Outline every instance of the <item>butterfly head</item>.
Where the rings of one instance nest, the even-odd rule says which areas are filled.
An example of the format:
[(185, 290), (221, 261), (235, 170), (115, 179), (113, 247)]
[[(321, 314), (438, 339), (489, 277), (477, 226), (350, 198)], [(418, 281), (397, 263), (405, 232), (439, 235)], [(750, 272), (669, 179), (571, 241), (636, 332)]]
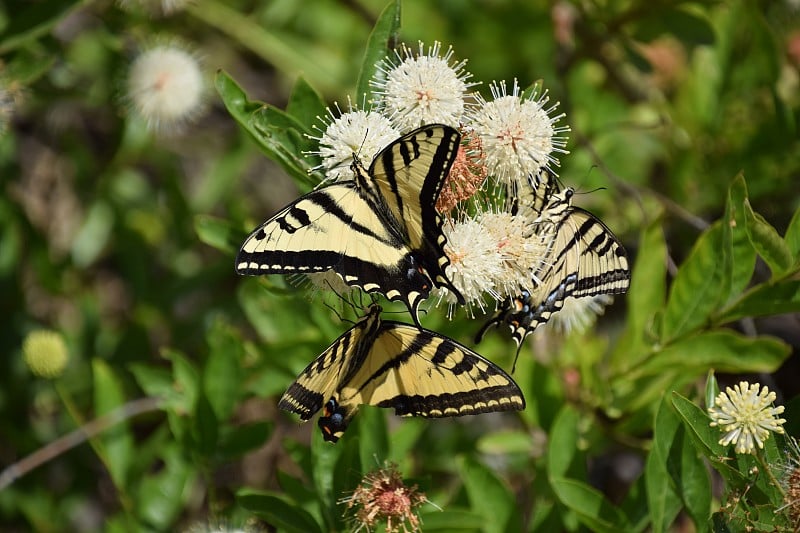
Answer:
[(318, 425), (322, 432), (323, 437), (325, 441), (336, 443), (347, 428), (349, 421), (349, 417), (345, 408), (339, 404), (335, 398), (331, 398), (325, 405), (323, 415), (318, 418)]

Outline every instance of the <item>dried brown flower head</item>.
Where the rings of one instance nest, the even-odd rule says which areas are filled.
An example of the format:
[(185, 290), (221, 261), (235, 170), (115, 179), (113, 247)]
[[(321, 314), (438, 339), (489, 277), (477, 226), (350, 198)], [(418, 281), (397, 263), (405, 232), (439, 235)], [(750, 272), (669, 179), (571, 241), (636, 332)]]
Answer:
[(481, 139), (471, 131), (466, 131), (462, 137), (462, 142), (458, 149), (456, 158), (442, 187), (436, 205), (436, 210), (441, 213), (448, 213), (460, 202), (473, 196), (484, 182), (487, 176), (487, 169), (484, 163), (484, 156)]
[(354, 521), (354, 531), (369, 530), (379, 522), (385, 520), (387, 533), (396, 533), (402, 531), (406, 533), (420, 531), (420, 518), (415, 512), (415, 508), (428, 501), (426, 495), (415, 485), (409, 487), (404, 484), (402, 476), (398, 471), (396, 464), (388, 463), (382, 468), (366, 474), (359, 485), (350, 496), (343, 498), (339, 503), (346, 503), (349, 511), (355, 508)]

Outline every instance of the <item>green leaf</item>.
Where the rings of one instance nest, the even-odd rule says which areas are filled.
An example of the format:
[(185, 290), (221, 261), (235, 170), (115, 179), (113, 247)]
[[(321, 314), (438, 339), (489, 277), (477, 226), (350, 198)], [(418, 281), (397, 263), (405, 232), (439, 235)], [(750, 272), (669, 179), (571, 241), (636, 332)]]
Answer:
[(363, 466), (368, 469), (372, 466), (376, 466), (376, 458), (380, 462), (387, 458), (389, 453), (389, 440), (386, 419), (386, 409), (366, 405), (361, 407), (358, 413), (360, 452), (360, 461)]
[(424, 512), (420, 512), (420, 517), (422, 524), (422, 530), (427, 533), (434, 532), (477, 532), (483, 531), (484, 519), (479, 515), (469, 510), (462, 510), (454, 509), (448, 506), (448, 508), (440, 511), (436, 510)]
[(579, 520), (593, 531), (601, 532), (616, 533), (620, 531), (630, 531), (631, 527), (622, 511), (607, 500), (600, 491), (578, 480), (555, 477), (550, 477), (550, 484), (561, 502), (577, 514)]
[(550, 441), (547, 452), (547, 467), (550, 477), (564, 478), (569, 477), (581, 479), (585, 477), (586, 473), (584, 457), (578, 454), (578, 450), (576, 444), (579, 440), (580, 413), (572, 407), (566, 404), (559, 412), (552, 426), (550, 434)]
[(234, 228), (232, 224), (227, 220), (207, 215), (196, 215), (194, 218), (194, 227), (200, 241), (225, 253), (232, 257), (240, 247), (246, 236), (244, 233)]
[(198, 396), (192, 419), (194, 426), (194, 432), (195, 442), (198, 452), (206, 456), (210, 456), (215, 453), (218, 439), (218, 430), (219, 422), (212, 406), (205, 394), (203, 392)]
[(176, 444), (170, 442), (160, 455), (161, 467), (157, 473), (149, 475), (137, 485), (137, 500), (136, 507), (143, 521), (156, 531), (168, 531), (173, 529), (174, 522), (185, 507), (187, 499), (191, 496), (194, 479), (192, 468), (183, 457), (183, 453)]
[(666, 397), (662, 398), (654, 423), (653, 445), (646, 461), (645, 472), (645, 478), (653, 531), (657, 533), (667, 531), (682, 507), (680, 496), (671, 480), (667, 465), (671, 443), (680, 424), (680, 420), (673, 411)]
[(220, 435), (217, 451), (223, 460), (231, 460), (239, 458), (249, 451), (254, 450), (264, 445), (270, 435), (273, 426), (272, 422), (263, 421), (250, 423), (234, 427), (229, 431)]
[(289, 99), (286, 109), (286, 113), (293, 117), (296, 121), (302, 125), (306, 131), (312, 131), (312, 127), (326, 111), (326, 105), (322, 98), (310, 84), (301, 76), (296, 81)]
[(484, 465), (469, 457), (464, 457), (459, 463), (461, 475), (472, 509), (484, 517), (484, 526), (483, 531), (490, 533), (503, 533), (508, 530), (521, 530), (521, 521), (513, 495), (510, 490), (497, 475)]
[(736, 296), (747, 287), (752, 277), (756, 260), (756, 253), (747, 234), (744, 206), (748, 196), (746, 184), (743, 175), (739, 174), (730, 185), (723, 224), (726, 231), (724, 246), (730, 251), (731, 261), (729, 267), (731, 271), (730, 286), (724, 301), (728, 301)]
[(652, 449), (646, 459), (644, 472), (648, 506), (651, 519), (651, 526), (653, 533), (661, 533), (667, 531), (682, 507), (681, 500), (669, 483), (669, 478), (664, 461), (656, 449)]
[(723, 248), (723, 228), (718, 221), (699, 237), (686, 260), (679, 268), (671, 287), (663, 318), (662, 343), (665, 343), (703, 325), (722, 299), (728, 295), (720, 293), (730, 287), (729, 272), (725, 271), (725, 260), (720, 256), (731, 253)]
[(796, 262), (800, 261), (800, 207), (794, 213), (786, 231), (784, 239), (788, 248), (794, 257)]
[(374, 77), (381, 74), (377, 67), (378, 63), (386, 57), (391, 51), (397, 38), (400, 26), (401, 4), (399, 0), (394, 0), (385, 8), (379, 17), (369, 37), (357, 83), (356, 104), (361, 105), (363, 97), (367, 103), (373, 101), (372, 89), (368, 82)]
[(230, 326), (221, 320), (216, 320), (209, 331), (207, 340), (209, 347), (209, 353), (203, 372), (203, 385), (205, 394), (214, 411), (217, 421), (224, 421), (229, 418), (241, 395), (242, 388), (241, 383), (244, 377), (241, 365), (243, 357), (243, 349), (242, 340)]
[[(125, 486), (128, 473), (134, 453), (134, 441), (127, 422), (122, 421), (105, 430), (100, 438), (105, 462), (107, 467), (116, 486), (122, 490)], [(126, 399), (121, 383), (105, 361), (95, 358), (92, 362), (92, 366), (94, 385), (94, 408), (96, 416), (106, 415), (125, 404)]]
[(740, 373), (745, 372), (774, 372), (789, 355), (790, 349), (783, 341), (768, 337), (749, 338), (729, 330), (715, 330), (708, 332), (686, 337), (675, 343), (668, 346), (629, 372), (626, 377), (629, 381), (644, 376), (655, 376), (678, 369), (682, 372), (704, 372), (711, 367), (720, 372)]
[(40, 5), (24, 3), (16, 7), (9, 20), (9, 25), (2, 29), (2, 40), (0, 40), (0, 54), (5, 54), (17, 48), (22, 47), (35, 40), (46, 35), (73, 9), (79, 8), (83, 3), (76, 0), (50, 0), (46, 9), (41, 9)]
[(629, 309), (625, 331), (616, 346), (611, 356), (611, 368), (620, 370), (634, 366), (640, 357), (645, 353), (646, 339), (652, 327), (656, 314), (663, 307), (666, 293), (667, 259), (666, 245), (660, 220), (655, 220), (642, 230), (639, 251), (632, 269), (631, 284), (625, 298)]
[(230, 114), (251, 136), (265, 155), (279, 164), (300, 183), (315, 184), (318, 180), (309, 180), (308, 171), (310, 167), (302, 155), (302, 151), (313, 149), (313, 143), (302, 134), (311, 132), (303, 124), (291, 116), (271, 106), (258, 102), (251, 102), (238, 84), (223, 71), (218, 71), (215, 81), (216, 88)]
[(710, 427), (710, 419), (706, 412), (686, 398), (673, 391), (672, 396), (672, 403), (677, 413), (681, 418), (696, 449), (708, 459), (713, 467), (719, 472), (730, 488), (741, 487), (745, 480), (741, 473), (727, 459), (727, 448), (719, 444), (721, 434), (719, 428)]
[(704, 398), (706, 407), (714, 405), (716, 397), (719, 393), (719, 386), (713, 369), (708, 371), (708, 375), (706, 381)]
[(754, 248), (771, 269), (774, 278), (787, 272), (792, 266), (794, 261), (792, 252), (787, 244), (778, 233), (763, 217), (752, 210), (748, 200), (744, 202), (744, 211), (747, 233)]
[(649, 10), (646, 18), (641, 17), (634, 33), (637, 40), (648, 42), (656, 39), (665, 34), (672, 36), (685, 43), (693, 45), (709, 45), (715, 42), (715, 36), (713, 28), (707, 19), (692, 12), (680, 9), (655, 9)]
[(237, 492), (237, 502), (249, 511), (262, 518), (270, 525), (292, 533), (321, 533), (322, 529), (311, 514), (304, 509), (274, 493), (255, 491), (247, 489)]
[(720, 316), (714, 317), (713, 322), (717, 324), (723, 324), (735, 321), (745, 317), (757, 317), (800, 312), (800, 280), (790, 280), (775, 282), (767, 282), (754, 287), (742, 296), (738, 301), (732, 302), (730, 307), (720, 311)]

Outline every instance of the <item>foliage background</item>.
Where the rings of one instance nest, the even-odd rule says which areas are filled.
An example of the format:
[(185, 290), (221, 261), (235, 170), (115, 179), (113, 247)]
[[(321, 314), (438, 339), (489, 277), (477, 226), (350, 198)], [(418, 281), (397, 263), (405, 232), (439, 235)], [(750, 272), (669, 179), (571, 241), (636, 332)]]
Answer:
[[(253, 138), (230, 117), (238, 89), (213, 73), (223, 68), (250, 99), (285, 109), (300, 74), (329, 103), (354, 95), (366, 44), (385, 1), (196, 1), (169, 17), (153, 18), (135, 2), (130, 10), (109, 2), (0, 1), (0, 80), (14, 95), (13, 115), (0, 138), (0, 311), (0, 464), (8, 465), (80, 425), (137, 397), (164, 395), (166, 408), (121, 423), (86, 445), (67, 451), (0, 492), (0, 521), (8, 531), (172, 530), (219, 522), (283, 529), (343, 528), (338, 499), (379, 462), (392, 459), (446, 511), (423, 509), (427, 530), (547, 530), (668, 528), (691, 520), (700, 531), (710, 526), (711, 488), (704, 474), (658, 470), (652, 444), (655, 417), (669, 418), (665, 391), (676, 389), (699, 403), (706, 372), (754, 373), (787, 403), (788, 433), (798, 434), (791, 399), (797, 396), (798, 299), (796, 211), (800, 202), (800, 144), (796, 130), (800, 105), (800, 6), (795, 2), (610, 2), (403, 1), (401, 40), (451, 43), (477, 80), (519, 79), (523, 87), (541, 79), (574, 130), (560, 173), (565, 182), (583, 192), (577, 203), (598, 214), (623, 241), (636, 263), (632, 291), (607, 312), (596, 332), (566, 339), (535, 337), (516, 373), (530, 406), (523, 414), (436, 421), (401, 420), (367, 408), (338, 446), (323, 446), (315, 429), (275, 410), (277, 399), (299, 371), (345, 328), (325, 306), (279, 280), (240, 279), (232, 272), (233, 253), (245, 233), (310, 185), (295, 182), (259, 151), (266, 141)], [(177, 37), (201, 54), (209, 78), (208, 111), (181, 134), (156, 137), (126, 110), (123, 93), (126, 69), (143, 45)], [(54, 381), (37, 380), (24, 365), (20, 347), (27, 332), (44, 327), (63, 332), (71, 357), (65, 375)], [(450, 323), (434, 308), (423, 323), (468, 344), (479, 323), (462, 318)], [(506, 368), (514, 354), (507, 337), (495, 334), (477, 349)], [(669, 486), (676, 499), (657, 502), (647, 484)], [(700, 300), (696, 288), (725, 270)], [(686, 495), (687, 487), (707, 494), (698, 500)], [(756, 288), (754, 298), (741, 297), (749, 284)], [(710, 224), (722, 217), (737, 224)]]

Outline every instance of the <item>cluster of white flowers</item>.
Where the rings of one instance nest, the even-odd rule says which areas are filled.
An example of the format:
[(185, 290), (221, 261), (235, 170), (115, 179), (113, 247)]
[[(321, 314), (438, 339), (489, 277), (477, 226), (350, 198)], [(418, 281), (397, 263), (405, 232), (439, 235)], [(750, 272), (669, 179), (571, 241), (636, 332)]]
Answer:
[[(528, 215), (512, 214), (504, 199), (498, 201), (497, 191), (515, 191), (526, 181), (559, 167), (558, 154), (565, 154), (567, 126), (557, 124), (565, 115), (556, 113), (559, 104), (551, 104), (547, 93), (534, 89), (524, 92), (515, 78), (509, 91), (505, 81), (490, 84), (491, 99), (471, 90), (479, 83), (470, 81), (473, 75), (465, 69), (466, 61), (456, 61), (452, 47), (444, 50), (438, 41), (427, 48), (420, 42), (416, 50), (404, 45), (377, 65), (377, 75), (370, 81), (374, 98), (365, 109), (358, 109), (349, 101), (344, 113), (337, 104), (324, 118), (317, 137), (319, 148), (312, 153), (322, 160), (315, 170), (323, 170), (328, 180), (345, 180), (354, 178), (351, 168), (353, 152), (367, 162), (401, 135), (421, 126), (436, 123), (452, 126), (462, 132), (462, 142), (456, 159), (437, 202), (437, 210), (449, 219), (443, 230), (448, 242), (445, 250), (451, 262), (447, 272), (454, 285), (466, 299), (469, 312), (475, 307), (486, 311), (485, 296), (496, 303), (527, 289), (536, 282), (531, 273), (539, 267), (547, 246), (546, 237), (530, 229), (537, 222)], [(439, 302), (447, 302), (452, 313), (456, 300), (453, 294), (441, 289), (438, 296)]]

